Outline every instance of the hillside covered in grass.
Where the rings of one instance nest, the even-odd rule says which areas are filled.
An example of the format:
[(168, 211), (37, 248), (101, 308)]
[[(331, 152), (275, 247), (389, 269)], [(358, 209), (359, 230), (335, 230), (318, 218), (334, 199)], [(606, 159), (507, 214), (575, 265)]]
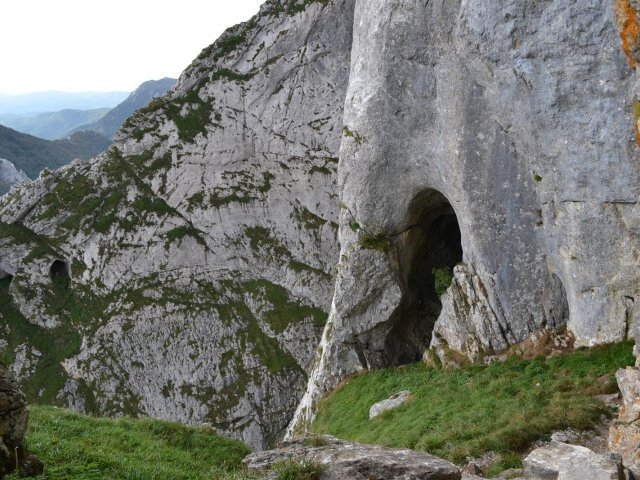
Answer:
[(193, 428), (174, 423), (148, 419), (124, 419), (114, 420), (90, 417), (51, 407), (30, 407), (30, 424), (27, 436), (27, 448), (47, 464), (46, 476), (48, 480), (76, 479), (91, 480), (105, 479), (120, 480), (183, 480), (214, 479), (225, 480), (245, 477), (241, 470), (241, 461), (250, 451), (242, 442), (221, 437), (208, 427)]
[[(580, 349), (571, 355), (524, 360), (515, 356), (503, 363), (455, 371), (438, 370), (419, 364), (369, 373), (355, 377), (320, 402), (318, 417), (314, 424), (314, 432), (333, 435), (345, 440), (425, 451), (457, 463), (463, 463), (467, 457), (477, 457), (488, 451), (499, 453), (501, 457), (492, 468), (494, 472), (520, 466), (522, 455), (535, 440), (548, 438), (553, 431), (569, 428), (588, 431), (609, 411), (595, 396), (618, 391), (614, 375), (616, 370), (633, 364), (632, 346), (629, 342), (590, 349)], [(369, 410), (372, 405), (404, 390), (412, 391), (410, 402), (369, 421)]]

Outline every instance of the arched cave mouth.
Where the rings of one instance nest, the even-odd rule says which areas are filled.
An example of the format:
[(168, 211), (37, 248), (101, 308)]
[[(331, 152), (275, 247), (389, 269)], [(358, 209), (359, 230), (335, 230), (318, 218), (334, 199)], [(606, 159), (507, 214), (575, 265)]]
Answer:
[(449, 285), (453, 267), (463, 260), (463, 252), (461, 241), (461, 233), (455, 211), (445, 196), (436, 190), (428, 189), (415, 196), (409, 207), (407, 224), (412, 227), (399, 239), (397, 251), (399, 278), (403, 294), (401, 304), (394, 314), (393, 327), (386, 339), (386, 355), (388, 365), (398, 365), (419, 361), (430, 344), (434, 325), (442, 309), (440, 297), (436, 290), (436, 283), (441, 293)]
[(53, 284), (55, 289), (60, 290), (67, 290), (70, 286), (70, 279), (69, 270), (67, 265), (65, 261), (59, 260), (55, 260), (52, 264), (49, 270), (50, 278)]

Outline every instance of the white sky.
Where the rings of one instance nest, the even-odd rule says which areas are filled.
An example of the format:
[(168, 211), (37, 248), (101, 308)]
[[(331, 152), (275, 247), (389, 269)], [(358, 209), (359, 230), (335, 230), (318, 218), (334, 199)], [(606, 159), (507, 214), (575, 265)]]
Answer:
[(257, 12), (263, 0), (0, 0), (0, 93), (22, 93), (51, 90), (71, 91), (131, 91), (144, 81), (166, 77), (177, 78), (202, 49), (212, 43), (228, 27), (247, 20)]

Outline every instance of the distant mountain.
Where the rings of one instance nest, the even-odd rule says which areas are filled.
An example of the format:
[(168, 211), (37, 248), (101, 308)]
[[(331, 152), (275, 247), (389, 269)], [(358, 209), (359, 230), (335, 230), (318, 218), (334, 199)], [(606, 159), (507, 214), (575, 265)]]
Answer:
[(0, 114), (9, 113), (20, 115), (47, 112), (54, 112), (66, 109), (86, 110), (102, 108), (110, 108), (114, 107), (126, 99), (130, 92), (76, 92), (74, 93), (53, 91), (15, 95), (0, 94)]
[(110, 111), (109, 107), (101, 109), (85, 110), (64, 109), (60, 111), (26, 115), (6, 114), (0, 114), (0, 124), (18, 131), (49, 140), (59, 139), (67, 136), (79, 126), (98, 121)]
[(0, 196), (8, 192), (11, 186), (13, 185), (29, 179), (25, 173), (17, 169), (14, 164), (7, 160), (0, 157)]
[(5, 158), (14, 164), (16, 168), (22, 170), (32, 179), (37, 177), (43, 168), (56, 169), (76, 158), (87, 159), (103, 151), (110, 145), (111, 141), (95, 132), (77, 132), (62, 140), (51, 141), (24, 134), (0, 125), (0, 158)]
[(164, 78), (159, 80), (153, 80), (147, 81), (142, 84), (121, 103), (99, 120), (91, 124), (84, 125), (76, 128), (75, 131), (86, 130), (91, 130), (111, 139), (120, 128), (126, 119), (130, 117), (135, 111), (147, 105), (155, 97), (163, 96), (176, 83), (177, 79), (168, 78)]

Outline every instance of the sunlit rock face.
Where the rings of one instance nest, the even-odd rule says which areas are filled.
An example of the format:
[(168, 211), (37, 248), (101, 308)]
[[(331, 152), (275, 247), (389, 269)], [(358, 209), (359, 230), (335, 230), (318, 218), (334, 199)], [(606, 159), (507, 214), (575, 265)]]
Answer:
[(190, 65), (167, 96), (155, 100), (126, 121), (109, 152), (87, 162), (77, 162), (14, 190), (0, 201), (0, 303), (2, 348), (30, 398), (113, 415), (148, 415), (191, 423), (207, 422), (259, 449), (276, 442), (299, 405), (289, 433), (306, 428), (320, 396), (355, 372), (427, 359), (435, 363), (479, 362), (518, 343), (558, 330), (577, 346), (621, 341), (634, 330), (638, 292), (639, 177), (635, 111), (635, 54), (616, 5), (593, 0), (520, 2), (496, 0), (429, 2), (414, 0), (269, 0), (254, 19), (229, 30)]
[(338, 259), (337, 225), (339, 206), (336, 177), (352, 37), (353, 0), (286, 2), (269, 0), (251, 21), (231, 28), (190, 65), (167, 96), (153, 101), (126, 122), (109, 151), (87, 162), (77, 162), (15, 190), (0, 202), (0, 296), (1, 354), (13, 363), (31, 400), (48, 401), (77, 409), (112, 415), (146, 415), (191, 423), (207, 422), (259, 449), (274, 443), (282, 433), (300, 399), (331, 304), (335, 263)]
[[(341, 252), (332, 311), (317, 364), (289, 434), (303, 428), (313, 416), (314, 401), (344, 378), (357, 371), (420, 360), (426, 349), (429, 362), (477, 362), (526, 339), (537, 331), (567, 327), (577, 346), (621, 341), (629, 336), (637, 315), (635, 306), (638, 296), (639, 168), (632, 107), (636, 90), (635, 62), (624, 55), (614, 1), (465, 1), (369, 0), (356, 2), (350, 82), (347, 92), (339, 174), (342, 207), (340, 229)], [(436, 292), (443, 272), (452, 280), (447, 292)]]
[(10, 187), (21, 182), (29, 180), (26, 174), (22, 171), (17, 169), (13, 163), (0, 157), (0, 195), (3, 195), (9, 191)]

